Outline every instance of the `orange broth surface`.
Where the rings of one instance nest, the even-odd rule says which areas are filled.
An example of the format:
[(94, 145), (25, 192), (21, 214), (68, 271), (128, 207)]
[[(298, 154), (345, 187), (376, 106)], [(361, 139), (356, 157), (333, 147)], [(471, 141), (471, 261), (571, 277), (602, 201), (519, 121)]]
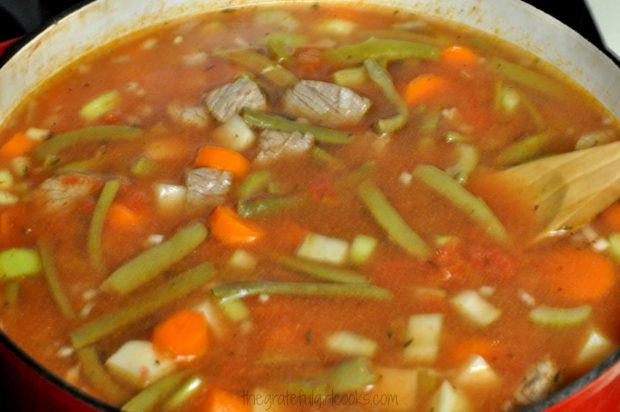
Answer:
[[(337, 8), (320, 4), (276, 9), (249, 8), (215, 13), (165, 25), (130, 37), (79, 60), (27, 99), (0, 132), (1, 142), (39, 128), (46, 136), (18, 155), (3, 155), (0, 166), (13, 175), (13, 183), (1, 189), (18, 199), (0, 207), (0, 252), (16, 248), (39, 250), (42, 239), (48, 241), (59, 284), (75, 316), (63, 315), (41, 270), (21, 277), (2, 276), (0, 321), (4, 332), (41, 365), (80, 389), (116, 407), (141, 391), (149, 378), (146, 368), (138, 385), (105, 363), (127, 341), (151, 342), (154, 328), (175, 313), (207, 305), (208, 347), (196, 356), (179, 357), (154, 346), (154, 352), (174, 365), (164, 376), (186, 372), (154, 408), (163, 411), (167, 401), (189, 378), (198, 377), (203, 383), (175, 408), (180, 411), (345, 411), (444, 410), (496, 411), (519, 407), (515, 395), (532, 366), (549, 359), (556, 368), (552, 390), (561, 388), (611, 352), (620, 338), (617, 266), (605, 240), (615, 231), (613, 218), (601, 219), (565, 237), (530, 246), (536, 223), (524, 189), (495, 177), (495, 173), (511, 164), (501, 161), (505, 149), (536, 134), (546, 134), (545, 144), (518, 162), (571, 150), (583, 135), (598, 133), (617, 138), (620, 128), (594, 100), (530, 55), (480, 34), (394, 10)], [(315, 140), (313, 149), (263, 163), (256, 161), (262, 130), (252, 126), (256, 141), (238, 152), (249, 161), (249, 173), (271, 171), (270, 184), (259, 187), (247, 202), (299, 196), (305, 201), (241, 221), (262, 235), (233, 246), (212, 233), (189, 253), (158, 271), (156, 276), (125, 295), (99, 287), (119, 267), (194, 221), (212, 229), (215, 205), (242, 206), (237, 192), (248, 176), (234, 176), (227, 194), (200, 206), (182, 204), (164, 212), (154, 188), (163, 183), (183, 187), (200, 149), (206, 146), (228, 146), (215, 136), (221, 123), (211, 116), (204, 99), (210, 91), (247, 75), (268, 99), (264, 111), (306, 124), (315, 122), (296, 118), (280, 104), (287, 87), (274, 84), (264, 72), (225, 57), (222, 51), (247, 48), (275, 62), (278, 57), (265, 39), (271, 33), (285, 33), (292, 42), (284, 45), (289, 55), (278, 62), (299, 79), (334, 83), (335, 71), (357, 67), (364, 80), (348, 87), (373, 103), (359, 122), (333, 127), (353, 136), (347, 144), (328, 144)], [(386, 299), (261, 294), (240, 299), (248, 311), (239, 319), (230, 319), (212, 289), (240, 282), (328, 282), (291, 269), (279, 261), (280, 256), (294, 257), (310, 232), (341, 240), (349, 247), (358, 234), (372, 237), (378, 243), (365, 263), (341, 262), (338, 266), (365, 277), (368, 283), (389, 291)], [(444, 80), (445, 89), (406, 106), (408, 121), (391, 133), (377, 133), (376, 121), (394, 116), (398, 109), (359, 64), (329, 60), (329, 51), (371, 38), (416, 42), (435, 48), (434, 59), (402, 58), (376, 61), (387, 70), (398, 94), (404, 97), (412, 79), (430, 73)], [(450, 172), (465, 145), (480, 157), (463, 188), (483, 200), (508, 230), (506, 242), (489, 236), (483, 226), (412, 174), (418, 165), (429, 164)], [(184, 271), (204, 262), (211, 262), (217, 273), (200, 287), (78, 349), (71, 335), (108, 314), (129, 306)], [(387, 234), (360, 199), (357, 186), (370, 179), (411, 229), (419, 235), (431, 252), (422, 258), (410, 254)], [(66, 132), (96, 125), (136, 127), (143, 133), (133, 140), (79, 141), (53, 155), (37, 156), (36, 150)], [(423, 314), (443, 315), (435, 356), (411, 361), (405, 354), (416, 341), (407, 330), (410, 317)], [(112, 203), (126, 209), (107, 214), (100, 239), (104, 269), (98, 270), (86, 245), (103, 186), (114, 178), (121, 183)], [(486, 326), (476, 325), (455, 306), (454, 298), (465, 291), (473, 292), (499, 311), (499, 317)], [(496, 57), (517, 64), (558, 87), (559, 97), (493, 70)], [(590, 306), (589, 317), (562, 325), (540, 324), (529, 313), (542, 305), (561, 309)], [(61, 176), (69, 179), (60, 196), (69, 196), (71, 179), (93, 178), (94, 187), (51, 210), (53, 195), (43, 189), (45, 182)], [(325, 342), (338, 331), (373, 342), (373, 353), (358, 354), (355, 348), (336, 350)], [(473, 355), (483, 357), (494, 379), (464, 382), (462, 374)], [(114, 90), (118, 101), (88, 121), (79, 112), (88, 102)], [(91, 349), (113, 385), (104, 387), (88, 370), (79, 354)], [(595, 329), (607, 342), (586, 363), (577, 361), (586, 340)], [(171, 114), (171, 107), (192, 108), (205, 122), (196, 125)], [(246, 270), (231, 266), (230, 257), (241, 249), (250, 254), (253, 262)], [(381, 386), (395, 370), (417, 380), (411, 385)], [(361, 362), (367, 369), (357, 378), (350, 370), (336, 379), (334, 371), (350, 362)], [(465, 47), (473, 56), (448, 57), (442, 52), (453, 46)], [(595, 278), (611, 266), (598, 292), (581, 278)], [(442, 394), (448, 391), (459, 401), (451, 410)], [(150, 165), (145, 173), (133, 169), (139, 160)], [(513, 102), (502, 101), (503, 93), (512, 93)], [(574, 266), (585, 272), (565, 276)], [(370, 173), (357, 173), (371, 161)], [(180, 329), (175, 339), (188, 340)]]

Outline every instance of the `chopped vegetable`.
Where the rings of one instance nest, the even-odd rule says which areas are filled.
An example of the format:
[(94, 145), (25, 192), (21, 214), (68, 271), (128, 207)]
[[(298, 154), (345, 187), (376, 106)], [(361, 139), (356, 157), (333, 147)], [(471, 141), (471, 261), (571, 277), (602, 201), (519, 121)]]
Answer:
[(285, 32), (271, 32), (266, 37), (266, 42), (272, 53), (280, 59), (285, 60), (289, 60), (295, 53), (297, 49), (306, 43), (306, 36), (303, 35)]
[(212, 213), (209, 219), (209, 225), (213, 235), (215, 237), (222, 242), (228, 245), (243, 245), (253, 243), (263, 237), (264, 233), (261, 229), (254, 224), (241, 218), (230, 206), (218, 206)]
[(106, 218), (109, 209), (120, 187), (120, 181), (115, 179), (105, 183), (95, 207), (91, 220), (88, 233), (87, 248), (90, 261), (97, 271), (103, 272), (107, 269), (103, 259), (102, 243), (103, 231)]
[(471, 194), (447, 174), (433, 166), (427, 165), (418, 165), (413, 172), (414, 177), (419, 179), (436, 192), (467, 214), (474, 220), (480, 224), (491, 237), (501, 242), (507, 241), (507, 233), (503, 225), (486, 204), (483, 200)]
[(206, 239), (208, 231), (201, 223), (193, 222), (181, 229), (168, 240), (143, 252), (118, 268), (102, 283), (101, 289), (110, 292), (125, 295), (153, 279), (174, 264), (190, 253)]
[(431, 252), (429, 247), (426, 244), (407, 224), (390, 203), (384, 195), (373, 183), (367, 181), (358, 186), (358, 195), (368, 210), (372, 215), (378, 224), (387, 232), (391, 239), (409, 253), (421, 259), (425, 259), (429, 257)]
[(446, 173), (451, 176), (462, 185), (466, 184), (471, 174), (478, 165), (480, 155), (475, 147), (469, 144), (459, 143), (457, 146), (458, 159), (456, 164), (446, 169)]
[(234, 322), (240, 322), (244, 320), (248, 319), (250, 314), (249, 309), (243, 301), (239, 299), (229, 299), (227, 300), (223, 300), (219, 302), (221, 308), (228, 318)]
[(124, 387), (115, 382), (113, 378), (109, 375), (102, 365), (96, 350), (94, 347), (86, 347), (77, 352), (81, 370), (88, 382), (108, 397), (114, 402), (121, 403), (127, 400), (132, 394)]
[(479, 57), (474, 51), (469, 48), (462, 46), (455, 45), (442, 49), (441, 54), (441, 61), (446, 64), (453, 66), (460, 69), (471, 67), (476, 65), (479, 59)]
[(15, 281), (5, 284), (4, 289), (4, 301), (5, 305), (9, 308), (14, 308), (18, 302), (20, 293), (20, 282)]
[(496, 372), (491, 367), (485, 359), (477, 354), (470, 357), (467, 361), (458, 371), (454, 381), (459, 387), (468, 386), (474, 388), (478, 388), (499, 383), (500, 379)]
[(389, 406), (389, 411), (402, 411), (404, 412), (414, 410), (418, 396), (418, 371), (414, 369), (397, 368), (377, 367), (374, 372), (380, 377), (373, 387), (372, 393), (378, 396), (385, 397), (389, 396), (399, 400)]
[(47, 240), (39, 240), (38, 245), (42, 268), (53, 298), (63, 315), (64, 316), (69, 319), (75, 319), (75, 312), (67, 295), (59, 279), (51, 246)]
[(36, 250), (25, 248), (10, 248), (0, 252), (0, 280), (4, 281), (22, 277), (36, 275), (40, 273), (42, 269), (41, 261)]
[(349, 244), (347, 241), (314, 233), (308, 233), (300, 246), (297, 250), (297, 255), (302, 258), (338, 265), (342, 265), (346, 262), (349, 249)]
[(408, 120), (409, 115), (409, 111), (406, 104), (395, 88), (389, 73), (385, 68), (374, 59), (367, 59), (364, 64), (369, 76), (372, 80), (382, 91), (392, 105), (394, 105), (398, 114), (390, 118), (379, 120), (376, 125), (376, 129), (381, 133), (392, 133), (402, 128)]
[(377, 244), (377, 239), (369, 236), (363, 235), (357, 235), (352, 241), (349, 253), (349, 261), (355, 265), (363, 265), (369, 261), (373, 254), (376, 248)]
[(360, 87), (366, 84), (368, 80), (367, 72), (364, 67), (356, 67), (352, 68), (344, 69), (334, 72), (333, 77), (334, 82), (338, 85), (345, 87), (353, 88)]
[(620, 262), (620, 233), (616, 232), (610, 234), (608, 238), (608, 243), (609, 243), (607, 252), (612, 259), (616, 262)]
[(176, 366), (174, 360), (166, 356), (157, 350), (151, 342), (140, 340), (133, 340), (125, 343), (105, 361), (105, 365), (112, 375), (136, 388), (143, 388), (171, 373), (175, 370)]
[(9, 206), (14, 205), (19, 201), (19, 197), (9, 192), (4, 191), (0, 191), (0, 206)]
[(158, 210), (163, 214), (172, 216), (175, 215), (181, 211), (185, 205), (187, 198), (187, 188), (184, 186), (171, 184), (159, 183), (153, 186), (153, 189), (156, 197)]
[(521, 97), (519, 93), (515, 88), (506, 85), (501, 81), (497, 81), (495, 88), (495, 109), (504, 113), (511, 114), (515, 112), (521, 102)]
[(266, 198), (261, 199), (240, 201), (237, 206), (237, 210), (240, 216), (247, 219), (262, 219), (292, 211), (301, 207), (307, 204), (309, 199), (307, 195), (294, 195), (282, 197)]
[(331, 144), (345, 144), (351, 142), (352, 136), (350, 133), (305, 123), (293, 121), (280, 116), (263, 113), (248, 109), (244, 109), (243, 114), (244, 121), (250, 126), (258, 128), (293, 133), (291, 132), (310, 133), (319, 142)]
[(254, 133), (247, 125), (239, 115), (234, 115), (233, 117), (213, 131), (213, 137), (217, 143), (233, 151), (243, 151), (251, 148), (257, 138)]
[(161, 308), (182, 298), (191, 292), (198, 289), (214, 276), (215, 270), (211, 263), (203, 263), (172, 278), (143, 294), (135, 297), (131, 301), (112, 311), (104, 314), (73, 331), (70, 335), (73, 346), (78, 349), (88, 346), (131, 324), (140, 320), (152, 314)]
[(389, 61), (418, 58), (417, 59), (435, 60), (439, 58), (439, 51), (436, 47), (424, 44), (407, 41), (371, 38), (363, 42), (355, 44), (342, 46), (331, 49), (324, 52), (324, 58), (331, 62), (341, 64), (351, 64), (360, 63), (368, 59), (372, 59)]
[(362, 357), (358, 357), (344, 361), (337, 365), (327, 372), (326, 382), (333, 393), (344, 393), (362, 389), (378, 380), (378, 376), (372, 371), (372, 367), (370, 361)]
[(604, 144), (610, 143), (618, 139), (617, 133), (612, 129), (603, 129), (584, 134), (579, 137), (575, 145), (575, 150), (581, 150), (598, 146)]
[(266, 190), (269, 184), (273, 179), (273, 172), (265, 170), (255, 172), (247, 176), (240, 185), (237, 191), (237, 198), (242, 201), (250, 198), (254, 195), (261, 192)]
[(498, 58), (493, 58), (489, 59), (489, 67), (497, 74), (511, 81), (556, 98), (563, 98), (566, 94), (565, 88), (554, 80), (544, 75), (520, 65)]
[(406, 336), (406, 345), (404, 351), (404, 357), (406, 361), (416, 363), (433, 363), (437, 358), (439, 351), (444, 319), (444, 315), (437, 313), (413, 315), (409, 318)]
[(331, 351), (344, 356), (350, 356), (373, 357), (378, 348), (378, 344), (374, 341), (365, 337), (346, 331), (340, 331), (331, 334), (326, 339), (326, 347)]
[(479, 294), (479, 292), (472, 290), (467, 290), (462, 292), (461, 292), (449, 300), (459, 314), (477, 326), (482, 327), (488, 326), (499, 319), (502, 311), (491, 304)]
[(208, 146), (202, 148), (198, 153), (194, 164), (198, 167), (206, 167), (218, 170), (227, 171), (233, 174), (235, 177), (240, 178), (244, 177), (248, 172), (250, 165), (249, 161), (239, 153), (232, 150), (219, 147), (212, 147)]
[(94, 122), (109, 112), (115, 109), (120, 105), (121, 99), (119, 92), (115, 90), (101, 94), (84, 105), (79, 112), (81, 118), (88, 122)]
[(434, 74), (422, 74), (410, 81), (406, 86), (404, 98), (407, 104), (411, 107), (426, 103), (430, 100), (442, 95), (448, 90), (449, 86), (447, 80), (444, 78)]
[(556, 308), (542, 305), (532, 310), (529, 315), (530, 319), (535, 323), (539, 325), (554, 328), (572, 327), (580, 325), (588, 319), (592, 311), (591, 306), (585, 305), (573, 308)]
[(209, 392), (205, 401), (201, 406), (201, 412), (250, 412), (250, 406), (246, 403), (244, 399), (232, 393), (214, 386)]
[(585, 341), (578, 354), (575, 362), (577, 366), (582, 368), (587, 367), (588, 369), (602, 360), (611, 353), (612, 353), (615, 347), (614, 343), (598, 329), (592, 329), (589, 333)]
[(202, 356), (207, 351), (209, 344), (208, 331), (208, 327), (204, 317), (198, 312), (187, 310), (182, 310), (169, 317), (157, 325), (154, 330), (152, 340), (155, 347), (160, 350), (176, 357), (188, 357), (193, 358)]
[(432, 398), (430, 410), (434, 412), (459, 412), (466, 411), (469, 409), (467, 401), (462, 394), (458, 391), (445, 379), (436, 393)]
[(188, 373), (187, 371), (181, 371), (161, 379), (147, 387), (132, 398), (120, 408), (122, 412), (150, 412), (154, 411), (157, 405), (177, 390), (177, 389), (187, 377)]
[(258, 262), (255, 256), (246, 251), (241, 249), (236, 249), (228, 261), (228, 267), (235, 270), (242, 271), (246, 272), (251, 271), (255, 268)]
[(205, 387), (206, 383), (205, 379), (199, 375), (194, 375), (185, 380), (163, 405), (162, 410), (166, 412), (176, 410), (183, 406), (192, 398), (198, 394)]
[(331, 298), (349, 298), (379, 300), (388, 300), (392, 298), (392, 293), (388, 290), (373, 285), (358, 283), (351, 283), (343, 284), (286, 282), (282, 282), (264, 281), (265, 282), (256, 282), (223, 284), (212, 289), (212, 293), (218, 298), (223, 299), (232, 299), (260, 295), (281, 295), (304, 296), (313, 296)]
[(26, 155), (32, 151), (38, 144), (37, 140), (31, 139), (26, 133), (18, 132), (6, 141), (0, 148), (0, 157), (10, 159), (20, 156)]
[(137, 160), (131, 165), (130, 170), (131, 174), (135, 176), (140, 177), (146, 176), (152, 173), (156, 166), (154, 162), (147, 158), (142, 157)]
[(319, 279), (333, 282), (350, 283), (366, 283), (370, 281), (364, 276), (354, 271), (321, 264), (314, 262), (283, 255), (275, 255), (274, 260), (278, 263), (283, 265), (293, 270), (298, 271)]
[[(106, 226), (114, 230), (121, 232), (130, 232), (140, 228), (145, 223), (146, 217), (144, 213), (141, 213), (119, 202), (113, 202), (109, 207), (106, 219)], [(158, 244), (162, 242), (154, 242)]]
[(265, 10), (258, 10), (255, 15), (254, 22), (259, 25), (268, 26), (275, 26), (289, 33), (298, 29), (301, 23), (293, 14), (287, 11), (278, 9), (272, 10), (267, 9)]
[(277, 63), (262, 55), (254, 51), (247, 49), (233, 49), (216, 52), (216, 55), (230, 60), (246, 68), (255, 73), (264, 77), (279, 87), (288, 87), (294, 84), (298, 81), (297, 77), (292, 73)]
[(320, 22), (315, 28), (318, 31), (323, 33), (327, 35), (339, 36), (343, 37), (348, 36), (355, 30), (357, 25), (353, 21), (346, 19), (328, 19)]
[(139, 128), (124, 126), (93, 126), (75, 130), (57, 135), (51, 138), (37, 147), (33, 152), (34, 157), (39, 160), (44, 160), (47, 156), (56, 155), (68, 148), (81, 143), (99, 143), (109, 141), (114, 141), (133, 140), (141, 136), (143, 132)]
[(549, 141), (549, 136), (547, 132), (544, 132), (526, 137), (503, 149), (497, 157), (497, 162), (503, 166), (509, 166), (523, 163), (542, 155)]

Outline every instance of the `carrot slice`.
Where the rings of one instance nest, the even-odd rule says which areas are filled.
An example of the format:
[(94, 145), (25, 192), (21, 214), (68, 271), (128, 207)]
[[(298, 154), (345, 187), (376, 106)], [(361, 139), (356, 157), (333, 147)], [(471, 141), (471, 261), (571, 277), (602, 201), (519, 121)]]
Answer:
[(611, 231), (616, 232), (620, 231), (620, 203), (615, 203), (610, 206), (599, 216), (599, 220), (605, 227)]
[(236, 178), (241, 178), (247, 174), (251, 163), (242, 155), (234, 151), (220, 147), (204, 147), (199, 151), (194, 164), (199, 167), (207, 167), (219, 170), (228, 171), (232, 173)]
[(491, 360), (497, 355), (498, 347), (494, 341), (484, 337), (476, 336), (460, 340), (459, 340), (449, 353), (448, 356), (450, 365), (457, 366), (465, 362), (470, 357), (473, 355), (479, 355), (483, 357), (487, 360)]
[(405, 100), (409, 106), (415, 106), (441, 95), (448, 89), (448, 83), (446, 79), (437, 75), (431, 74), (424, 74), (415, 78), (408, 83), (405, 90)]
[(240, 245), (252, 243), (264, 236), (262, 230), (251, 223), (243, 219), (229, 206), (218, 206), (213, 212), (209, 219), (209, 224), (213, 235), (223, 243), (231, 245)]
[(200, 412), (250, 412), (251, 409), (249, 403), (244, 400), (245, 399), (232, 393), (214, 386), (209, 392), (205, 401), (200, 409)]
[(0, 147), (0, 156), (4, 158), (13, 158), (18, 156), (22, 156), (28, 153), (36, 146), (36, 142), (30, 138), (24, 133), (19, 132), (14, 135)]
[(605, 256), (588, 249), (579, 249), (572, 246), (564, 246), (543, 254), (541, 268), (542, 275), (553, 292), (572, 301), (583, 302), (595, 300), (602, 297), (608, 293), (616, 281), (616, 275), (613, 262)]
[(466, 47), (460, 46), (451, 46), (446, 48), (441, 51), (441, 61), (452, 66), (461, 68), (466, 67), (470, 67), (476, 65), (478, 61), (478, 55), (472, 50)]
[(197, 357), (202, 355), (207, 351), (209, 343), (208, 330), (207, 324), (203, 315), (197, 312), (188, 310), (184, 310), (174, 314), (155, 327), (152, 340), (154, 345), (159, 349), (175, 356), (182, 356)]
[(140, 229), (144, 224), (146, 220), (146, 216), (119, 202), (115, 202), (110, 207), (107, 214), (106, 222), (106, 226), (114, 231), (129, 232)]

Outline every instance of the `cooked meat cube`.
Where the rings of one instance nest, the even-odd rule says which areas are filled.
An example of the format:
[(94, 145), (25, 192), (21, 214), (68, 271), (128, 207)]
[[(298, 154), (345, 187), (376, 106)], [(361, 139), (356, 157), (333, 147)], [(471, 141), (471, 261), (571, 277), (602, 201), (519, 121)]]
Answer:
[(259, 144), (260, 151), (256, 158), (257, 163), (267, 162), (283, 156), (300, 154), (310, 149), (314, 143), (314, 136), (309, 133), (303, 134), (299, 132), (295, 132), (289, 133), (270, 130), (266, 130), (262, 132)]
[(74, 205), (78, 200), (94, 193), (100, 185), (101, 181), (97, 178), (81, 174), (68, 174), (49, 178), (42, 182), (36, 190), (35, 199), (44, 208), (48, 211), (54, 212), (68, 209)]
[(182, 105), (173, 103), (168, 105), (167, 109), (167, 113), (170, 119), (183, 126), (198, 128), (205, 128), (208, 124), (209, 118), (203, 106), (196, 106)]
[(188, 189), (187, 198), (188, 203), (196, 206), (213, 205), (223, 202), (225, 196), (231, 188), (232, 182), (232, 174), (225, 171), (221, 171), (209, 168), (201, 168), (191, 170), (187, 172), (185, 182)]
[(287, 112), (296, 116), (305, 118), (326, 126), (337, 126), (345, 124), (352, 124), (360, 121), (371, 105), (371, 101), (367, 98), (361, 96), (350, 89), (333, 84), (319, 81), (302, 80), (286, 92), (283, 99), (284, 108)]
[(524, 405), (539, 401), (546, 397), (555, 388), (559, 374), (558, 368), (553, 361), (548, 359), (531, 367), (527, 372), (521, 384), (515, 394), (515, 398), (518, 403)]
[(257, 85), (251, 80), (244, 76), (236, 81), (225, 85), (211, 91), (207, 96), (206, 103), (213, 116), (220, 122), (225, 122), (237, 114), (244, 108), (249, 108), (257, 110), (265, 109), (267, 106), (266, 99)]

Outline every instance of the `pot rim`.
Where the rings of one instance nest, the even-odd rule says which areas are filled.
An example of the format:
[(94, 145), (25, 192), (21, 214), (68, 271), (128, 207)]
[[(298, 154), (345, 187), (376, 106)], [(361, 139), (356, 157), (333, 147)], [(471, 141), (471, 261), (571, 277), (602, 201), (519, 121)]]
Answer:
[[(92, 407), (104, 412), (121, 412), (119, 408), (111, 406), (103, 401), (71, 384), (46, 368), (22, 349), (6, 334), (4, 330), (0, 329), (0, 345), (4, 346), (30, 369), (65, 393), (74, 397)], [(614, 352), (586, 373), (544, 399), (536, 403), (518, 408), (518, 412), (539, 412), (556, 405), (583, 391), (586, 387), (600, 378), (615, 365), (620, 363), (620, 345)], [(6, 65), (18, 52), (27, 46), (53, 25), (57, 24), (65, 18), (98, 0), (82, 0), (42, 23), (36, 30), (17, 39), (14, 43), (10, 44), (0, 58), (0, 69)], [(550, 19), (583, 40), (597, 53), (620, 69), (620, 61), (613, 56), (607, 51), (599, 48), (586, 39), (579, 33), (554, 17), (527, 3), (521, 2), (523, 7), (529, 8), (531, 12)], [(475, 30), (474, 26), (469, 26)]]

